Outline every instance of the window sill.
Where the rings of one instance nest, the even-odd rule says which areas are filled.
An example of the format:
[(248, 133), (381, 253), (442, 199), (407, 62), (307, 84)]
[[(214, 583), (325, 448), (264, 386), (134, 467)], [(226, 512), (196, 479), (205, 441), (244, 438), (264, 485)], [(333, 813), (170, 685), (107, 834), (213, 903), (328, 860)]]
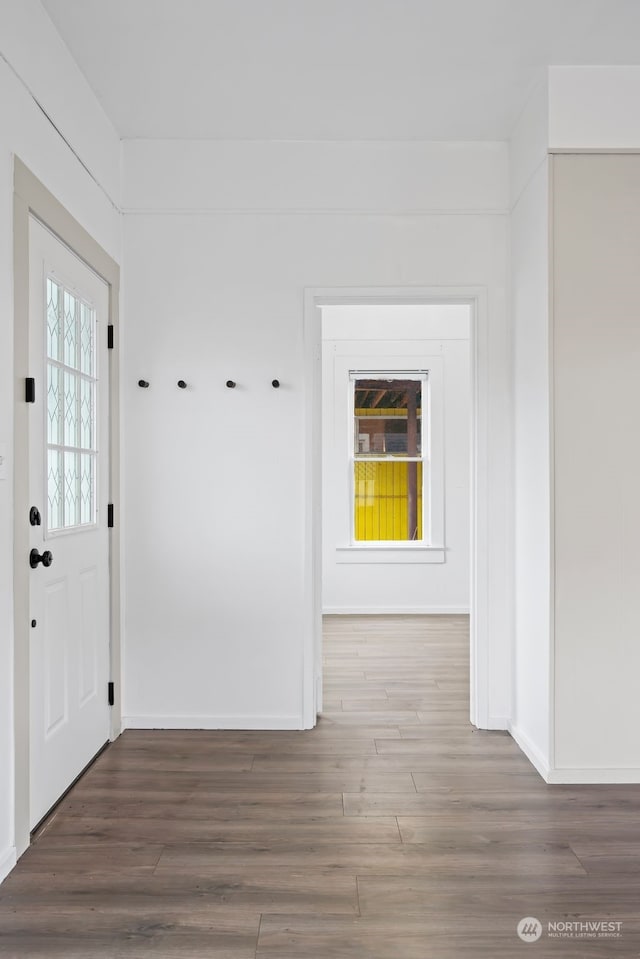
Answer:
[(378, 543), (350, 545), (336, 548), (336, 564), (442, 564), (446, 562), (446, 548), (443, 546), (417, 545), (409, 542), (402, 545), (383, 545)]

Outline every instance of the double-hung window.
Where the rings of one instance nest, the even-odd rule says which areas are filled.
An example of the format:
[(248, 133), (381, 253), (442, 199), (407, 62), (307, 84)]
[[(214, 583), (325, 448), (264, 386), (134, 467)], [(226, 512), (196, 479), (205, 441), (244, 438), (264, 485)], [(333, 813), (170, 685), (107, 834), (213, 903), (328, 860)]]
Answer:
[(428, 385), (426, 372), (373, 372), (351, 371), (353, 432), (352, 451), (352, 526), (354, 543), (428, 543), (430, 534), (427, 525), (429, 514), (427, 499), (429, 487)]

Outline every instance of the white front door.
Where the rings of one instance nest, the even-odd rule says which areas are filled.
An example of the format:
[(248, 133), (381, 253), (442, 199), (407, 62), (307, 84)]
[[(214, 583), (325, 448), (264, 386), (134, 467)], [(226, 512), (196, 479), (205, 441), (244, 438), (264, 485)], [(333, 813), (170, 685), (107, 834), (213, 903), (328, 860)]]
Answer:
[(29, 332), (30, 372), (35, 381), (34, 401), (29, 409), (30, 516), (24, 519), (31, 524), (30, 583), (31, 642), (30, 655), (30, 821), (33, 829), (109, 738), (109, 548), (107, 523), (109, 442), (107, 324), (108, 316), (108, 286), (34, 218), (30, 218), (30, 273)]

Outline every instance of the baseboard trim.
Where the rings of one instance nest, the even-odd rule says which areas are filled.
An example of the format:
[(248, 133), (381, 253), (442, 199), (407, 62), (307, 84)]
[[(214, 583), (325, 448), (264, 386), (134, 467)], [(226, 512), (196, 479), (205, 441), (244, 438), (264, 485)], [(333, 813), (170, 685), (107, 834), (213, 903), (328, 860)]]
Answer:
[(134, 716), (123, 716), (122, 721), (124, 729), (148, 729), (221, 730), (299, 730), (303, 728), (302, 718), (298, 716), (165, 716), (132, 715)]
[(598, 769), (582, 768), (554, 768), (549, 772), (548, 783), (555, 784), (640, 784), (640, 768), (602, 768)]
[(507, 728), (513, 738), (519, 747), (541, 776), (547, 782), (551, 782), (550, 776), (551, 774), (548, 763), (538, 748), (516, 724), (509, 723)]
[(323, 615), (467, 615), (471, 612), (469, 606), (415, 606), (393, 607), (389, 606), (373, 607), (353, 607), (327, 606), (323, 608)]
[(15, 847), (11, 847), (4, 851), (0, 856), (0, 883), (8, 876), (15, 866), (17, 861), (16, 849)]

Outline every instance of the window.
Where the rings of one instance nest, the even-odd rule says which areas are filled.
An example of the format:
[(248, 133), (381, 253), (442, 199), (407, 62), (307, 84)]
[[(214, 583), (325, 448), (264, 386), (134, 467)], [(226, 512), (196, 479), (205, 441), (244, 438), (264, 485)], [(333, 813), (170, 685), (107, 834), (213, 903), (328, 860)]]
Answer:
[(49, 276), (46, 282), (47, 369), (47, 477), (48, 495), (47, 528), (49, 532), (92, 525), (96, 523), (95, 484), (97, 451), (96, 446), (95, 413), (96, 379), (95, 332), (96, 318), (94, 309)]
[(395, 373), (351, 371), (353, 428), (352, 462), (353, 490), (353, 542), (429, 542), (429, 532), (426, 528), (429, 462), (426, 454), (429, 448), (427, 372)]

